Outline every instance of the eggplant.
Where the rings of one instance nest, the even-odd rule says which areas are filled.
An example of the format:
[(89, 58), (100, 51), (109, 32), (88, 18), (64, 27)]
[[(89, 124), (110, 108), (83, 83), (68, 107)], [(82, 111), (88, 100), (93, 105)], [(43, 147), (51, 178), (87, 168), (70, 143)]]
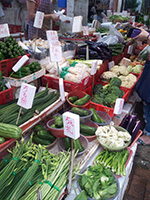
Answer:
[(121, 127), (126, 129), (127, 126), (130, 119), (130, 115), (128, 114), (126, 114), (121, 122), (119, 126), (121, 126)]
[(130, 115), (130, 118), (127, 126), (126, 129), (131, 135), (132, 133), (132, 131), (136, 123), (136, 115)]
[(137, 120), (131, 134), (132, 138), (131, 144), (133, 142), (136, 137), (136, 136), (140, 129), (141, 125), (141, 123), (139, 119), (138, 122)]

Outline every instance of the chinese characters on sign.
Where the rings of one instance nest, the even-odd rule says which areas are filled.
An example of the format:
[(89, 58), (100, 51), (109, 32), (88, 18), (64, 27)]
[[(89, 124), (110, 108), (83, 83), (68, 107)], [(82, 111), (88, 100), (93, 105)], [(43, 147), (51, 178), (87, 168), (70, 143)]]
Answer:
[(25, 83), (22, 83), (20, 91), (19, 98), (17, 104), (22, 107), (28, 109), (30, 109), (32, 106), (33, 102), (36, 89), (37, 88), (33, 86)]
[(0, 27), (0, 38), (11, 36), (10, 35), (8, 24), (1, 24)]
[(74, 125), (73, 120), (71, 118), (67, 117), (65, 119), (66, 124), (65, 122), (65, 128), (68, 133), (72, 135), (73, 135)]
[(89, 35), (89, 30), (88, 26), (82, 26), (83, 34), (84, 35)]
[(46, 32), (49, 45), (50, 53), (50, 58), (51, 62), (61, 62), (62, 60), (62, 50), (58, 40), (58, 36), (56, 31), (48, 31)]

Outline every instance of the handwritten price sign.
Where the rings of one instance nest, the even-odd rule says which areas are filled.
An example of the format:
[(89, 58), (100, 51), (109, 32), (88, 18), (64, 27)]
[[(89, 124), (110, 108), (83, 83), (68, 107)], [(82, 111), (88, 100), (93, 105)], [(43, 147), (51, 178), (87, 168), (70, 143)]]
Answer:
[(79, 127), (80, 122), (79, 115), (69, 112), (65, 112), (63, 115), (64, 132), (64, 136), (65, 135), (73, 139), (76, 139), (80, 137), (80, 125)]
[(37, 28), (42, 28), (44, 16), (44, 13), (39, 11), (37, 11), (35, 16), (34, 25), (33, 26)]
[(84, 35), (89, 35), (89, 30), (88, 26), (82, 26), (83, 34)]
[(19, 98), (17, 104), (21, 107), (28, 109), (30, 109), (32, 106), (35, 94), (36, 89), (37, 88), (33, 86), (25, 83), (22, 83), (20, 91)]
[(58, 40), (58, 36), (56, 31), (46, 31), (46, 33), (49, 45), (50, 53), (50, 58), (51, 62), (61, 62), (62, 60), (62, 50)]
[(114, 114), (121, 114), (122, 112), (123, 107), (124, 103), (124, 99), (120, 98), (117, 98), (116, 101), (114, 109)]
[(2, 38), (10, 36), (10, 34), (8, 24), (1, 24), (0, 27), (0, 38)]

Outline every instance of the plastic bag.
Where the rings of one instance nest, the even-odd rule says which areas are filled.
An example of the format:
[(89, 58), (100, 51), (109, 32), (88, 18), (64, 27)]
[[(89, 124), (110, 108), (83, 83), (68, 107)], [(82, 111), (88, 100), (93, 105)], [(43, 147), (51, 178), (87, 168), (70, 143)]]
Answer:
[(122, 34), (112, 25), (113, 26), (109, 26), (109, 31), (110, 35), (109, 36), (105, 36), (103, 37), (98, 41), (96, 42), (102, 42), (108, 44), (108, 45), (111, 44), (121, 43), (125, 41), (124, 40)]
[(140, 60), (148, 60), (150, 52), (150, 46), (148, 45), (139, 53), (138, 58)]

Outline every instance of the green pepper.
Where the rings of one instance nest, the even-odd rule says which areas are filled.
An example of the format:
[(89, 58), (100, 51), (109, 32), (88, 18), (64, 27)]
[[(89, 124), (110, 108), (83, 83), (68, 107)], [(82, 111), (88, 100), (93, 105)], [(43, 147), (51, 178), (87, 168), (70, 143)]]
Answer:
[(59, 116), (55, 119), (55, 123), (56, 127), (60, 128), (63, 127), (63, 118), (61, 114), (60, 116)]
[(89, 101), (90, 99), (90, 95), (88, 94), (87, 93), (84, 97), (77, 100), (72, 104), (80, 106), (83, 105)]
[(0, 60), (4, 60), (5, 59), (4, 55), (0, 52)]
[(82, 190), (80, 194), (76, 196), (77, 197), (73, 200), (87, 200), (88, 198), (84, 190)]

